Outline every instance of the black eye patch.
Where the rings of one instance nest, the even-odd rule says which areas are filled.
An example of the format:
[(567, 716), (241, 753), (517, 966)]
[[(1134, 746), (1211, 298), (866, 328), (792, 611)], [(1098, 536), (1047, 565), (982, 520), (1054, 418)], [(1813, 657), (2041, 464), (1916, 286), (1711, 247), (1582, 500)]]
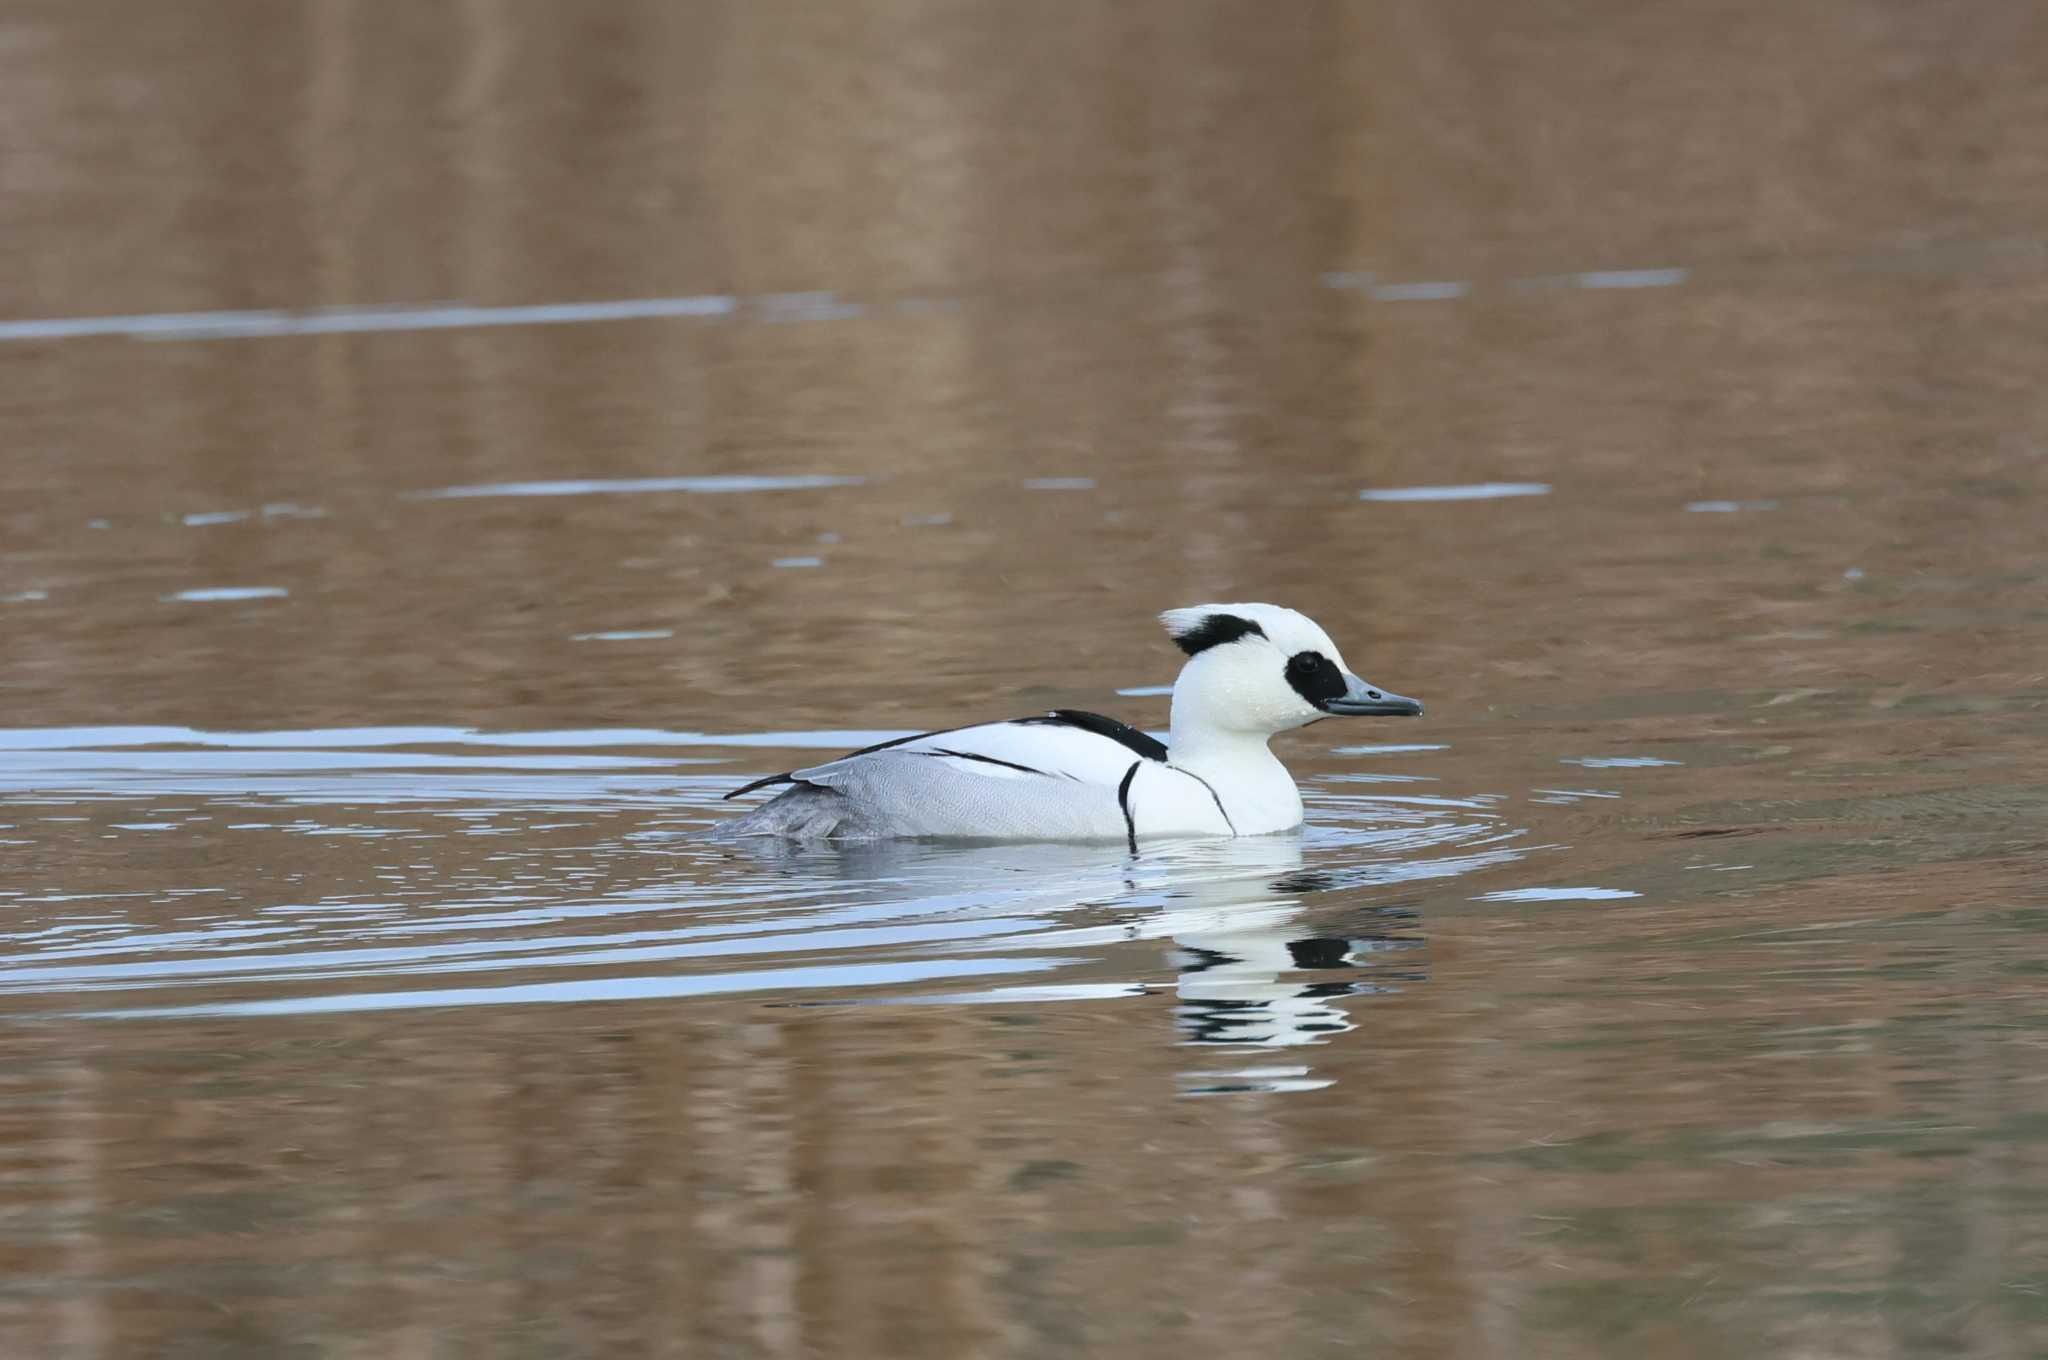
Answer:
[(1346, 685), (1342, 672), (1331, 660), (1318, 652), (1304, 651), (1291, 656), (1284, 672), (1290, 686), (1308, 702), (1320, 708), (1324, 703), (1345, 694)]

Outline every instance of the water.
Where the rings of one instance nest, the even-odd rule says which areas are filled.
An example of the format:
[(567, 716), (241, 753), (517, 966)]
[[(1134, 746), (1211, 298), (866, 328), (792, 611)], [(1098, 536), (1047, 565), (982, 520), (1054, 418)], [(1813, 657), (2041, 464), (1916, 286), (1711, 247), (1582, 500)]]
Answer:
[[(0, 1082), (0, 1353), (42, 1356), (510, 1355), (2028, 1356), (2048, 1350), (2048, 1129), (2038, 981), (2048, 968), (2048, 459), (2043, 34), (2022, 7), (1566, 14), (1527, 8), (1124, 6), (1071, 15), (891, 2), (853, 13), (666, 6), (25, 10), (0, 17), (0, 227), (37, 266), (0, 278)], [(1300, 837), (1151, 846), (739, 847), (700, 839), (747, 779), (895, 735), (1065, 705), (1163, 729), (1176, 656), (1151, 615), (1205, 599), (1276, 599), (1327, 624), (1358, 670), (1428, 703), (1424, 720), (1326, 722), (1278, 741), (1309, 805)]]

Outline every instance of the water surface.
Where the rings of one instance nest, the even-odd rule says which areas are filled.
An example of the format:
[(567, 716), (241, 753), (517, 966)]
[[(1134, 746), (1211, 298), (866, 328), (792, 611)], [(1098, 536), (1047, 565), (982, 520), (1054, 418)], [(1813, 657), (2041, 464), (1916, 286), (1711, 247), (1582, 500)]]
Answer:
[[(1061, 17), (1000, 5), (451, 7), (205, 5), (151, 11), (33, 8), (0, 18), (0, 227), (36, 265), (0, 279), (0, 1081), (0, 1350), (19, 1355), (1756, 1356), (2034, 1355), (2048, 1351), (2048, 1138), (2039, 995), (2048, 963), (2048, 457), (2043, 30), (2023, 5), (1728, 9), (1127, 5)], [(733, 846), (701, 838), (747, 779), (897, 734), (1069, 706), (1163, 730), (1176, 655), (1151, 619), (1163, 607), (1237, 598), (1292, 603), (1327, 625), (1356, 669), (1429, 703), (1422, 722), (1327, 722), (1279, 740), (1310, 810), (1299, 836), (1152, 846)]]

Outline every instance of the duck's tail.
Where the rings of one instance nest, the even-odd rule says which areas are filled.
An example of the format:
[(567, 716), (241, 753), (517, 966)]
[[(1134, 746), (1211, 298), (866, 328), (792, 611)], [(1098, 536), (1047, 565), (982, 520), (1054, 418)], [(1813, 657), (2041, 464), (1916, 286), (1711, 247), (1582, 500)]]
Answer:
[(879, 833), (857, 812), (851, 800), (835, 790), (798, 782), (765, 804), (743, 815), (720, 824), (709, 834), (718, 839), (750, 837), (774, 837), (798, 841), (874, 839)]

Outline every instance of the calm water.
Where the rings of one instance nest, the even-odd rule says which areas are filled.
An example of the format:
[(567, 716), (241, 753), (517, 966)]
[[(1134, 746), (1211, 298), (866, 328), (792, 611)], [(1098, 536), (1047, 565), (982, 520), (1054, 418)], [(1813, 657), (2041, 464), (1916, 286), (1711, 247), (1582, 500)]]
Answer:
[[(16, 6), (0, 12), (0, 416), (0, 1350), (10, 1356), (2031, 1356), (2048, 1352), (2048, 138), (2048, 29), (2032, 5), (1639, 6), (859, 5), (384, 6)], [(1163, 729), (1176, 656), (1150, 616), (1204, 599), (1276, 599), (1314, 614), (1364, 674), (1429, 702), (1425, 721), (1326, 723), (1280, 740), (1310, 806), (1300, 837), (1151, 847), (742, 848), (699, 840), (744, 779), (894, 734), (1071, 705)]]

